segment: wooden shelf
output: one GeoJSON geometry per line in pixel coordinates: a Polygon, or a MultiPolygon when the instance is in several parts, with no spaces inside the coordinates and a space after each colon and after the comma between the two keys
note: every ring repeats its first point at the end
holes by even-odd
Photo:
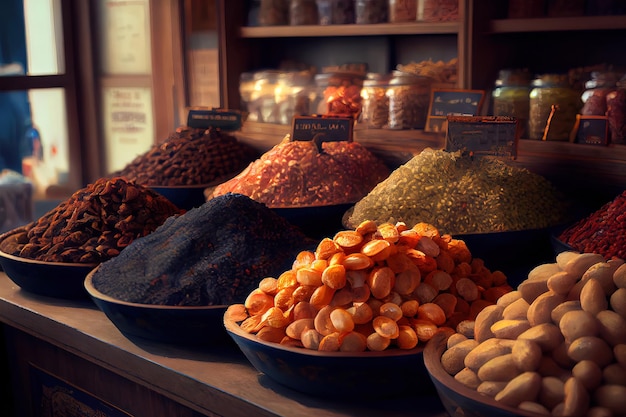
{"type": "Polygon", "coordinates": [[[434,23],[422,22],[410,22],[408,23],[387,23],[363,25],[356,24],[340,25],[318,25],[284,26],[246,27],[242,27],[240,31],[240,37],[245,38],[308,37],[365,36],[396,35],[450,34],[457,34],[460,29],[460,23],[456,22],[438,22],[434,23]]]}
{"type": "Polygon", "coordinates": [[[554,18],[540,18],[518,19],[500,19],[492,20],[490,26],[491,33],[507,33],[540,32],[573,31],[600,30],[619,30],[626,29],[626,15],[621,16],[589,16],[554,18]]]}

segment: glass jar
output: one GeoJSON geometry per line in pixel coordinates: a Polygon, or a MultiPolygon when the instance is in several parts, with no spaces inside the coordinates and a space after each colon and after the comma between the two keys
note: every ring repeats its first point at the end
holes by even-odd
{"type": "Polygon", "coordinates": [[[492,93],[493,105],[493,114],[496,116],[504,116],[515,117],[518,121],[521,137],[526,137],[529,112],[530,100],[529,96],[530,90],[530,75],[528,71],[520,69],[508,70],[499,70],[499,76],[495,83],[495,87],[492,93]]]}
{"type": "Polygon", "coordinates": [[[289,21],[289,5],[288,0],[261,0],[258,15],[258,24],[261,26],[266,26],[287,25],[289,21]]]}
{"type": "Polygon", "coordinates": [[[316,0],[291,0],[289,10],[289,25],[318,25],[318,12],[316,0]]]}
{"type": "Polygon", "coordinates": [[[584,84],[586,89],[583,93],[581,97],[583,103],[583,107],[581,111],[581,115],[596,115],[605,116],[607,108],[606,96],[617,88],[617,82],[619,79],[619,74],[612,72],[593,72],[591,75],[591,79],[584,84]]]}
{"type": "Polygon", "coordinates": [[[626,144],[626,75],[617,84],[617,88],[606,95],[607,109],[606,113],[608,120],[610,137],[611,143],[626,144]]]}
{"type": "Polygon", "coordinates": [[[417,0],[388,0],[388,17],[389,22],[393,23],[402,22],[412,22],[416,20],[417,6],[417,0]]]}
{"type": "Polygon", "coordinates": [[[275,90],[275,100],[277,104],[277,123],[282,124],[291,124],[294,116],[298,116],[309,115],[311,111],[311,86],[312,74],[308,71],[291,71],[280,74],[275,90]]]}
{"type": "Polygon", "coordinates": [[[585,4],[586,0],[548,0],[547,7],[547,17],[562,17],[583,16],[585,9],[585,4]]]}
{"type": "Polygon", "coordinates": [[[354,0],[317,0],[317,2],[319,25],[342,24],[350,24],[355,23],[354,0]]]}
{"type": "Polygon", "coordinates": [[[362,110],[362,102],[361,91],[365,77],[365,73],[359,73],[347,71],[338,71],[315,75],[315,83],[318,89],[317,114],[324,115],[331,115],[352,117],[357,120],[362,110]]]}
{"type": "Polygon", "coordinates": [[[387,90],[387,95],[389,99],[389,106],[388,127],[391,129],[422,129],[425,127],[430,101],[432,79],[428,77],[418,76],[398,71],[394,71],[387,90]]]}
{"type": "Polygon", "coordinates": [[[458,20],[458,0],[417,0],[416,21],[432,22],[453,21],[458,20]]]}
{"type": "Polygon", "coordinates": [[[529,95],[530,99],[530,107],[528,127],[528,135],[530,139],[559,140],[569,140],[570,133],[575,124],[576,116],[583,105],[578,91],[570,88],[567,75],[561,74],[543,74],[532,81],[532,89],[529,95]],[[549,123],[549,128],[545,139],[544,134],[549,123]]]}
{"type": "Polygon", "coordinates": [[[545,16],[545,0],[509,0],[508,5],[508,18],[528,18],[541,17],[545,16]]]}
{"type": "Polygon", "coordinates": [[[388,20],[388,5],[387,0],[355,0],[355,20],[357,24],[367,24],[386,23],[388,20]]]}
{"type": "Polygon", "coordinates": [[[390,76],[385,74],[368,74],[368,78],[364,81],[361,94],[363,101],[362,111],[360,121],[363,125],[369,128],[382,128],[386,126],[388,120],[389,108],[389,99],[387,95],[387,89],[389,85],[389,80],[390,76]]]}

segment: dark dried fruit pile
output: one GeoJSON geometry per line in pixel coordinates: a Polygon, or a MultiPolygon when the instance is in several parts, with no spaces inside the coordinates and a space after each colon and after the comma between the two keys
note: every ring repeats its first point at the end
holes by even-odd
{"type": "Polygon", "coordinates": [[[197,129],[186,127],[179,127],[167,140],[160,144],[155,145],[147,152],[138,156],[121,170],[112,175],[122,176],[148,186],[180,186],[205,185],[227,179],[237,174],[258,156],[258,152],[248,145],[241,143],[233,136],[214,129],[197,129]]]}
{"type": "Polygon", "coordinates": [[[93,276],[93,286],[101,292],[116,299],[143,304],[189,306],[224,305],[242,301],[258,284],[262,278],[289,269],[298,251],[315,245],[297,229],[264,205],[238,194],[225,194],[189,211],[181,216],[169,219],[151,235],[136,240],[115,258],[102,264],[93,276]]]}
{"type": "Polygon", "coordinates": [[[2,250],[7,253],[25,258],[51,262],[86,263],[99,263],[118,255],[120,251],[135,239],[151,233],[169,217],[184,213],[164,197],[148,188],[122,178],[102,178],[84,188],[77,191],[69,198],[34,222],[27,225],[24,231],[12,236],[3,245],[2,250]]]}

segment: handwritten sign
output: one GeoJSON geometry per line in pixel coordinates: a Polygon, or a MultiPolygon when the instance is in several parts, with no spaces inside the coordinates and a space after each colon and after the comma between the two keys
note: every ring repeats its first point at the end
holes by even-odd
{"type": "Polygon", "coordinates": [[[574,128],[573,128],[571,137],[572,141],[576,143],[598,145],[608,145],[608,120],[607,116],[591,115],[582,115],[578,114],[574,128]]]}
{"type": "Polygon", "coordinates": [[[426,125],[424,130],[431,132],[445,132],[445,127],[448,116],[476,116],[480,114],[485,93],[483,90],[445,89],[433,89],[431,92],[431,97],[426,125]]]}
{"type": "Polygon", "coordinates": [[[235,110],[229,110],[212,108],[214,109],[190,109],[188,115],[187,126],[194,128],[202,128],[207,129],[211,127],[218,128],[225,131],[233,131],[241,129],[242,122],[241,113],[235,110]]]}
{"type": "Polygon", "coordinates": [[[452,152],[459,151],[470,154],[476,157],[485,156],[494,156],[514,158],[517,156],[517,145],[520,134],[519,124],[515,118],[503,116],[447,116],[446,150],[452,152]]]}
{"type": "Polygon", "coordinates": [[[324,116],[294,116],[293,121],[291,141],[314,141],[318,142],[341,141],[347,141],[351,142],[353,139],[353,131],[354,119],[350,118],[336,117],[322,115],[324,116]]]}

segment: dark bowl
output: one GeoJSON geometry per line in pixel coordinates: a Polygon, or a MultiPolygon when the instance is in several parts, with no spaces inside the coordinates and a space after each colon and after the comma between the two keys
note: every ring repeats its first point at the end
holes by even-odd
{"type": "Polygon", "coordinates": [[[186,210],[201,206],[206,201],[204,191],[209,185],[195,185],[193,186],[149,186],[149,188],[165,197],[179,208],[186,210]]]}
{"type": "Polygon", "coordinates": [[[260,372],[281,385],[306,394],[328,398],[389,398],[412,394],[434,394],[434,389],[428,377],[422,358],[422,347],[409,350],[391,349],[381,352],[363,352],[359,353],[337,352],[322,352],[296,347],[292,347],[264,341],[242,330],[237,323],[224,317],[224,325],[228,333],[238,346],[252,365],[260,372]]]}
{"type": "Polygon", "coordinates": [[[197,345],[224,344],[230,341],[223,327],[223,317],[227,306],[195,306],[191,307],[159,305],[133,303],[115,299],[100,292],[93,286],[92,279],[97,267],[84,278],[84,288],[97,306],[120,331],[124,335],[130,339],[138,338],[142,340],[147,340],[179,345],[197,345]]]}
{"type": "MultiPolygon", "coordinates": [[[[88,273],[95,268],[98,264],[50,262],[41,261],[15,256],[7,253],[0,249],[0,264],[3,270],[10,279],[22,289],[35,294],[64,299],[87,299],[88,295],[84,288],[83,283],[88,273]]],[[[4,248],[17,233],[23,231],[23,228],[18,228],[0,235],[0,248],[4,248]]]]}
{"type": "Polygon", "coordinates": [[[539,415],[505,405],[488,396],[479,393],[467,387],[456,380],[445,371],[441,363],[441,357],[446,348],[447,335],[439,332],[425,346],[423,356],[425,366],[440,399],[446,410],[451,416],[482,417],[514,417],[518,416],[531,417],[539,415]]]}

